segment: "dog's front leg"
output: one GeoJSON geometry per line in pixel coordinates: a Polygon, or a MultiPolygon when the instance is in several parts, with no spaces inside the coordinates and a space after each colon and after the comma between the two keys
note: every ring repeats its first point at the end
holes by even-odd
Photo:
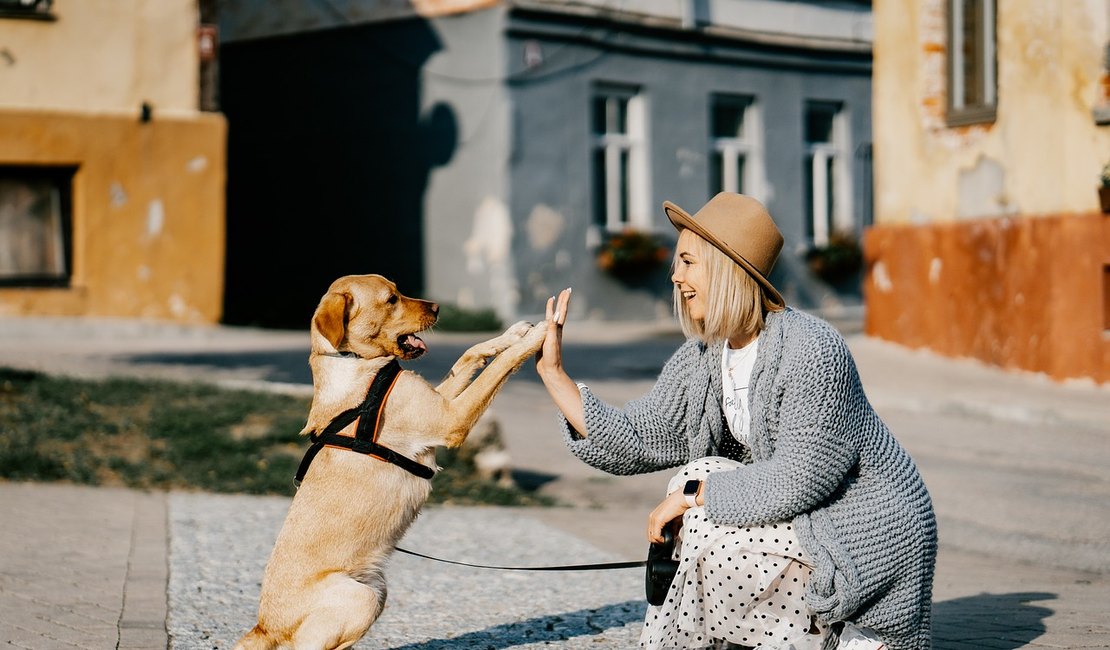
{"type": "Polygon", "coordinates": [[[452,367],[445,379],[436,387],[436,391],[448,400],[452,400],[459,396],[469,384],[475,372],[484,368],[490,358],[497,356],[517,342],[532,329],[532,324],[525,321],[520,321],[507,329],[502,335],[475,345],[468,349],[452,367]]]}
{"type": "Polygon", "coordinates": [[[496,394],[502,387],[510,375],[514,372],[529,358],[541,348],[547,331],[547,321],[543,321],[530,329],[519,341],[503,351],[453,400],[448,405],[446,441],[447,447],[456,447],[462,444],[478,419],[485,411],[496,394]]]}

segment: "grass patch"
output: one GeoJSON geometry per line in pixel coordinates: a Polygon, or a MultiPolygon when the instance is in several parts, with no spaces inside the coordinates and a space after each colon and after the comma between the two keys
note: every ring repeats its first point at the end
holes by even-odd
{"type": "MultiPolygon", "coordinates": [[[[0,368],[0,478],[163,489],[172,488],[241,493],[293,495],[292,478],[309,441],[298,434],[305,422],[310,402],[308,398],[221,388],[206,384],[117,378],[97,381],[48,376],[39,373],[0,368]]],[[[537,505],[551,502],[513,486],[503,486],[479,476],[472,461],[479,445],[437,453],[437,460],[444,469],[434,479],[431,501],[464,504],[537,505]]]]}
{"type": "Polygon", "coordinates": [[[500,319],[492,308],[471,309],[448,303],[441,303],[435,329],[452,332],[487,332],[498,331],[502,329],[502,323],[500,319]]]}

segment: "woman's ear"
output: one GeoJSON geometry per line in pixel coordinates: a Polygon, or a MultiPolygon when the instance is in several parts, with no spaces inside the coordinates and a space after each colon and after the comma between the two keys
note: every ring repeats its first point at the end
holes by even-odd
{"type": "Polygon", "coordinates": [[[318,306],[313,319],[313,329],[326,339],[337,352],[340,345],[346,337],[347,329],[347,314],[350,297],[347,293],[328,293],[321,300],[318,306]]]}

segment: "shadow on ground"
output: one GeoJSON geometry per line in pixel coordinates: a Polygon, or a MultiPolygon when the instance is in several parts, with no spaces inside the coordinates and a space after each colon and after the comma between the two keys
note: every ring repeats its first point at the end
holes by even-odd
{"type": "Polygon", "coordinates": [[[623,627],[628,624],[642,622],[646,609],[646,603],[642,601],[629,601],[592,609],[585,609],[572,612],[534,618],[512,623],[504,624],[446,639],[433,639],[393,647],[389,650],[445,650],[461,648],[481,648],[485,650],[499,650],[524,644],[566,640],[575,637],[597,635],[609,629],[623,627]]]}
{"type": "MultiPolygon", "coordinates": [[[[230,371],[239,372],[247,371],[265,381],[311,385],[312,381],[308,360],[308,346],[303,351],[283,349],[236,352],[167,353],[150,353],[118,356],[118,360],[137,366],[183,367],[208,372],[230,371]]],[[[571,376],[581,381],[655,379],[666,361],[681,344],[681,340],[673,337],[661,337],[653,339],[611,344],[565,344],[564,363],[571,376]]],[[[446,376],[451,367],[469,346],[453,343],[435,343],[422,358],[404,363],[404,368],[416,372],[434,384],[446,376]]],[[[513,379],[540,382],[529,361],[513,379]]]]}
{"type": "Polygon", "coordinates": [[[997,650],[1010,650],[1024,647],[1045,633],[1044,620],[1053,614],[1053,609],[1031,603],[1057,599],[1057,594],[1042,592],[1024,592],[1004,594],[981,594],[935,603],[933,609],[933,633],[935,650],[944,650],[948,648],[988,647],[997,650]],[[998,629],[1006,629],[1002,634],[998,629]]]}

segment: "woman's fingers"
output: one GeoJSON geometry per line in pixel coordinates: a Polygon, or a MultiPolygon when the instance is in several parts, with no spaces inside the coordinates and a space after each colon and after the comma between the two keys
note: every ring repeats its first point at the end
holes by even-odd
{"type": "Polygon", "coordinates": [[[557,303],[553,317],[553,321],[560,326],[564,325],[568,311],[570,298],[572,292],[572,288],[567,288],[559,293],[557,303]]]}
{"type": "Polygon", "coordinates": [[[685,500],[682,494],[677,492],[671,494],[658,505],[649,515],[648,522],[647,537],[651,543],[661,543],[665,540],[662,535],[663,528],[673,521],[682,517],[686,509],[685,500]]]}

